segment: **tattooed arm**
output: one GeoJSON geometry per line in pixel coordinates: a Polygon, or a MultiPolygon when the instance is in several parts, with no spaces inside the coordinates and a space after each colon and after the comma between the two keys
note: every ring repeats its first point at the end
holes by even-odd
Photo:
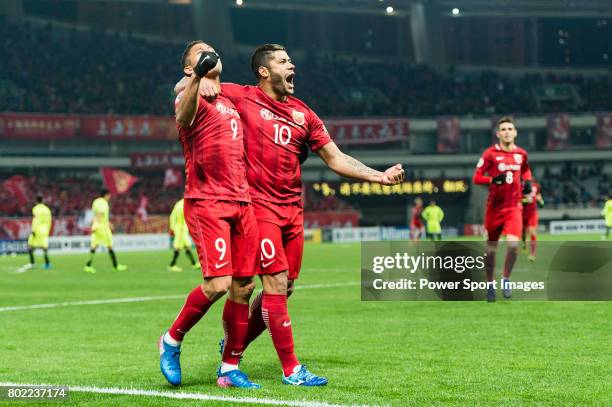
{"type": "Polygon", "coordinates": [[[331,142],[314,151],[325,163],[329,168],[338,174],[345,177],[364,181],[377,182],[386,185],[392,185],[402,182],[404,178],[404,171],[399,163],[383,172],[372,169],[356,159],[340,151],[335,143],[331,142]]]}

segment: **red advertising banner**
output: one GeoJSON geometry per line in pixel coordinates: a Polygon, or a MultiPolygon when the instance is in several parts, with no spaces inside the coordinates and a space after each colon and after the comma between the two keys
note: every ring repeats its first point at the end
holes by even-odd
{"type": "MultiPolygon", "coordinates": [[[[142,220],[140,217],[128,215],[111,216],[111,222],[114,227],[114,233],[125,233],[129,234],[140,233],[167,233],[168,229],[168,215],[150,215],[146,220],[142,220]]],[[[62,216],[60,217],[53,217],[53,226],[51,236],[85,235],[90,233],[91,222],[76,216],[62,216]]],[[[31,218],[0,218],[0,240],[8,240],[27,239],[31,231],[31,218]]]]}
{"type": "Polygon", "coordinates": [[[570,118],[568,114],[556,114],[547,116],[547,150],[562,150],[567,148],[569,144],[570,130],[570,118]]]}
{"type": "Polygon", "coordinates": [[[180,170],[172,168],[168,168],[165,172],[163,186],[165,188],[170,188],[183,187],[183,172],[180,170]]]}
{"type": "Polygon", "coordinates": [[[463,235],[466,236],[484,236],[486,232],[483,225],[481,224],[464,224],[463,235]]]}
{"type": "Polygon", "coordinates": [[[38,139],[55,138],[70,138],[75,136],[78,128],[79,122],[77,118],[64,115],[29,114],[14,113],[0,113],[0,136],[4,137],[19,138],[33,138],[38,139]]]}
{"type": "Polygon", "coordinates": [[[608,112],[609,113],[601,113],[597,115],[597,135],[596,144],[597,148],[602,149],[607,149],[612,148],[612,113],[608,112]]]}
{"type": "Polygon", "coordinates": [[[353,210],[345,210],[341,211],[306,211],[304,214],[304,227],[308,228],[327,227],[345,227],[352,226],[354,227],[359,226],[360,212],[353,210]]]}
{"type": "Polygon", "coordinates": [[[81,117],[79,135],[82,137],[91,137],[107,139],[117,139],[121,140],[132,139],[148,139],[171,140],[178,140],[176,126],[174,118],[170,117],[125,116],[96,116],[92,117],[81,117]]]}
{"type": "Polygon", "coordinates": [[[180,167],[184,167],[184,158],[182,153],[153,152],[151,153],[136,153],[130,154],[130,158],[131,166],[137,168],[152,169],[157,168],[180,167]]]}
{"type": "Polygon", "coordinates": [[[397,118],[391,119],[330,119],[325,121],[326,127],[335,143],[339,145],[374,144],[378,144],[408,140],[410,127],[408,119],[397,118]]]}
{"type": "Polygon", "coordinates": [[[458,117],[437,117],[437,129],[438,133],[437,144],[437,151],[440,153],[455,153],[459,151],[460,145],[460,123],[458,117]]]}

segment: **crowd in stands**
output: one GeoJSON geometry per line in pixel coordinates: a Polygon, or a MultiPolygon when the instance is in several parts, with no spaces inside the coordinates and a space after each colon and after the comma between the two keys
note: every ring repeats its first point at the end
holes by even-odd
{"type": "Polygon", "coordinates": [[[309,185],[305,185],[304,188],[305,197],[304,202],[304,211],[311,211],[323,212],[334,211],[338,211],[355,210],[355,208],[346,202],[332,195],[325,197],[320,194],[313,191],[309,185]]]}
{"type": "Polygon", "coordinates": [[[560,171],[552,171],[546,167],[539,181],[542,188],[542,195],[547,206],[552,207],[599,207],[605,202],[607,194],[610,194],[612,183],[609,176],[603,172],[603,167],[594,165],[579,167],[568,162],[560,171]]]}
{"type": "MultiPolygon", "coordinates": [[[[4,111],[69,113],[172,114],[173,85],[183,75],[179,61],[185,44],[156,42],[94,30],[68,30],[25,23],[21,25],[2,24],[0,34],[4,53],[0,67],[0,105],[4,111]]],[[[322,116],[373,116],[488,115],[500,113],[542,113],[552,109],[592,111],[609,109],[612,104],[612,74],[590,77],[578,75],[527,75],[515,78],[490,71],[471,74],[459,73],[452,69],[443,74],[429,67],[392,62],[374,63],[341,60],[333,56],[312,55],[300,60],[296,58],[296,95],[302,98],[322,116]],[[532,87],[544,84],[570,84],[577,92],[577,99],[565,105],[543,105],[536,103],[532,87]]],[[[247,56],[231,56],[219,49],[224,63],[223,80],[244,83],[254,83],[247,56]]]]}
{"type": "MultiPolygon", "coordinates": [[[[80,215],[85,211],[90,209],[94,199],[99,196],[103,186],[100,178],[92,175],[78,176],[51,176],[41,173],[34,176],[26,176],[25,185],[26,201],[21,202],[9,191],[4,188],[0,189],[0,216],[31,216],[31,210],[35,202],[36,196],[41,195],[54,216],[80,215]]],[[[147,198],[146,210],[150,214],[169,214],[175,202],[182,197],[182,188],[163,188],[163,174],[134,174],[139,176],[139,180],[126,194],[111,196],[111,215],[135,215],[140,205],[142,196],[147,198]]],[[[0,186],[9,177],[1,177],[0,186]]]]}

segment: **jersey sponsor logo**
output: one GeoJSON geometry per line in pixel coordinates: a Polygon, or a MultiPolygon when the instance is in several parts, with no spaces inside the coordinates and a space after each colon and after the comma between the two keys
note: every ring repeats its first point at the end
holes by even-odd
{"type": "Polygon", "coordinates": [[[522,155],[520,154],[514,154],[514,159],[517,164],[522,164],[522,155]]]}
{"type": "Polygon", "coordinates": [[[294,120],[296,124],[301,125],[303,125],[305,122],[305,114],[296,110],[293,110],[292,113],[293,120],[294,120]]]}
{"type": "Polygon", "coordinates": [[[266,120],[271,120],[274,118],[274,114],[267,109],[265,108],[264,108],[260,110],[260,114],[263,119],[266,120]]]}
{"type": "Polygon", "coordinates": [[[479,168],[483,166],[484,164],[484,159],[482,158],[480,158],[477,164],[478,169],[479,168]]]}
{"type": "Polygon", "coordinates": [[[277,120],[287,124],[291,126],[291,127],[298,128],[298,126],[294,122],[287,119],[283,117],[281,117],[273,113],[269,110],[266,108],[261,108],[260,113],[261,117],[265,120],[277,120]]]}
{"type": "Polygon", "coordinates": [[[499,163],[498,168],[500,172],[509,171],[519,171],[520,169],[520,165],[512,164],[499,163]]]}
{"type": "Polygon", "coordinates": [[[223,114],[229,114],[237,117],[241,117],[240,116],[237,110],[227,106],[220,102],[217,102],[215,106],[218,111],[223,114]]]}
{"type": "Polygon", "coordinates": [[[221,263],[216,263],[215,266],[216,269],[219,269],[225,266],[230,262],[228,261],[221,263]]]}

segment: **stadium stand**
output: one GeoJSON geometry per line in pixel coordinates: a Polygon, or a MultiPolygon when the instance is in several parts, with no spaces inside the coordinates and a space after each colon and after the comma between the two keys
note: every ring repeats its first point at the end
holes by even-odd
{"type": "MultiPolygon", "coordinates": [[[[612,75],[556,74],[530,74],[511,76],[489,71],[473,73],[460,72],[452,68],[444,75],[429,67],[418,65],[348,61],[332,56],[311,55],[298,61],[297,93],[323,116],[419,116],[444,115],[489,115],[504,112],[532,114],[560,111],[572,112],[606,110],[612,103],[609,89],[612,84],[612,75]],[[554,103],[543,103],[538,98],[538,90],[555,87],[569,96],[554,103]]],[[[5,111],[66,113],[172,114],[172,85],[181,75],[177,56],[182,54],[183,44],[155,42],[96,30],[69,30],[24,23],[19,25],[6,24],[0,27],[0,34],[6,54],[0,67],[1,86],[0,103],[5,111]]],[[[248,67],[248,56],[226,56],[221,49],[224,62],[224,80],[253,83],[248,67]]]]}

